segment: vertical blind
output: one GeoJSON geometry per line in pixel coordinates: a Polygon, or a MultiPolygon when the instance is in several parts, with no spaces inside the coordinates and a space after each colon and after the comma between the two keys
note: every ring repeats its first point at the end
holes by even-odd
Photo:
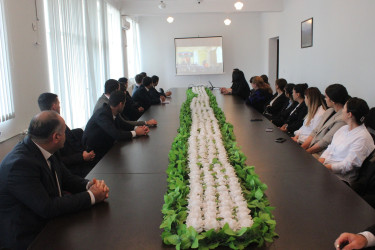
{"type": "Polygon", "coordinates": [[[13,103],[13,98],[11,82],[11,77],[9,64],[8,43],[4,13],[3,0],[0,0],[0,122],[3,122],[12,118],[14,118],[15,115],[13,103]]]}
{"type": "MultiPolygon", "coordinates": [[[[102,0],[44,0],[45,8],[50,80],[52,92],[56,93],[59,96],[61,104],[61,114],[64,118],[66,123],[72,127],[83,127],[92,114],[92,111],[98,98],[103,92],[105,80],[109,78],[111,71],[116,72],[120,75],[124,69],[118,69],[117,59],[112,58],[109,49],[109,39],[119,39],[121,45],[121,37],[114,37],[117,22],[118,27],[118,32],[121,32],[120,17],[118,12],[118,20],[111,16],[111,22],[107,22],[107,18],[113,14],[112,6],[102,0]],[[110,15],[107,14],[110,9],[110,15]]],[[[117,54],[122,55],[121,46],[117,48],[117,54]]]]}

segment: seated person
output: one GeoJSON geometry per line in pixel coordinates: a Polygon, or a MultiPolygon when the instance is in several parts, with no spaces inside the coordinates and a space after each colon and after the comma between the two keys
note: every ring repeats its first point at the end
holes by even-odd
{"type": "Polygon", "coordinates": [[[343,233],[336,239],[334,244],[336,249],[336,250],[345,249],[343,250],[362,249],[367,247],[371,247],[375,246],[375,225],[374,225],[364,230],[366,231],[357,234],[347,233],[343,233]],[[348,243],[344,248],[340,248],[341,244],[346,244],[344,243],[348,243]]]}
{"type": "Polygon", "coordinates": [[[326,167],[342,180],[350,184],[358,177],[358,171],[364,161],[375,148],[374,142],[370,134],[364,125],[365,118],[369,111],[369,107],[365,101],[359,98],[350,98],[345,105],[342,112],[342,118],[346,125],[342,126],[334,135],[331,143],[318,160],[326,167]]]}
{"type": "Polygon", "coordinates": [[[119,83],[117,80],[113,79],[110,79],[105,82],[105,91],[102,95],[97,101],[95,106],[94,109],[93,113],[95,113],[98,109],[102,107],[104,103],[108,103],[109,99],[111,93],[120,89],[119,83]]]}
{"type": "Polygon", "coordinates": [[[345,123],[342,118],[342,110],[346,102],[349,98],[348,92],[344,86],[340,84],[332,84],[326,88],[325,94],[325,98],[328,108],[323,115],[321,121],[308,137],[305,141],[301,146],[303,148],[309,153],[314,154],[315,157],[318,157],[328,146],[331,143],[333,136],[338,129],[345,125],[345,123]]]}
{"type": "Polygon", "coordinates": [[[139,74],[135,76],[135,80],[136,84],[133,89],[132,93],[132,97],[136,91],[141,87],[143,78],[145,77],[144,74],[139,74]]]}
{"type": "Polygon", "coordinates": [[[124,110],[122,114],[124,117],[128,117],[129,120],[135,121],[139,119],[142,115],[144,111],[144,108],[139,105],[136,102],[135,103],[127,90],[128,86],[128,79],[124,77],[123,77],[118,80],[118,81],[120,85],[120,90],[124,92],[126,95],[126,104],[124,110]]]}
{"type": "Polygon", "coordinates": [[[124,92],[116,91],[111,94],[109,101],[109,104],[103,104],[103,106],[95,112],[88,122],[82,138],[85,147],[96,152],[96,156],[100,159],[107,153],[116,141],[129,140],[137,136],[147,135],[150,129],[146,126],[140,126],[135,128],[129,124],[124,122],[119,116],[119,115],[124,109],[126,98],[124,92]]]}
{"type": "Polygon", "coordinates": [[[305,84],[298,84],[294,87],[293,92],[293,99],[298,103],[295,109],[292,111],[287,119],[285,124],[281,127],[281,131],[286,132],[290,134],[292,134],[303,125],[303,121],[307,113],[307,107],[304,101],[304,94],[309,85],[305,84]]]}
{"type": "Polygon", "coordinates": [[[250,88],[246,80],[244,73],[238,69],[234,69],[232,75],[232,84],[231,88],[222,88],[220,89],[222,94],[229,95],[229,94],[238,96],[245,100],[250,94],[250,88]]]}
{"type": "MultiPolygon", "coordinates": [[[[156,91],[156,87],[158,86],[159,81],[159,77],[155,75],[154,75],[151,77],[153,86],[156,91]]],[[[164,92],[164,90],[163,89],[159,89],[162,91],[157,93],[159,93],[159,94],[164,96],[167,97],[171,96],[172,92],[170,91],[164,92]]]]}
{"type": "Polygon", "coordinates": [[[291,138],[300,144],[302,144],[320,122],[324,113],[326,109],[325,103],[323,101],[321,93],[318,88],[314,87],[306,89],[305,96],[305,103],[307,106],[308,111],[303,123],[302,127],[294,132],[295,136],[291,138]]]}
{"type": "Polygon", "coordinates": [[[93,180],[89,181],[70,173],[55,153],[63,147],[65,139],[65,122],[57,112],[51,111],[43,111],[32,118],[28,130],[28,135],[5,157],[0,166],[0,249],[26,249],[50,219],[64,214],[71,213],[90,208],[93,204],[101,202],[107,198],[109,190],[104,181],[93,180]]]}
{"type": "Polygon", "coordinates": [[[278,114],[288,102],[288,97],[285,96],[284,90],[288,82],[284,79],[280,78],[275,81],[275,86],[276,92],[273,97],[269,104],[268,104],[265,109],[264,114],[267,118],[273,117],[271,116],[278,114]]]}
{"type": "MultiPolygon", "coordinates": [[[[97,108],[95,111],[99,108],[103,106],[103,104],[107,104],[109,103],[109,99],[110,93],[120,89],[120,84],[117,80],[111,79],[110,79],[106,81],[105,86],[106,93],[103,94],[98,100],[95,106],[97,108]]],[[[130,120],[127,116],[123,115],[123,111],[120,115],[119,113],[119,118],[123,120],[123,121],[131,126],[141,126],[146,125],[153,126],[157,125],[157,121],[153,119],[152,119],[148,121],[134,121],[130,120]]],[[[125,101],[125,107],[127,106],[126,99],[125,101]]]]}
{"type": "Polygon", "coordinates": [[[284,106],[280,112],[269,117],[272,123],[279,127],[281,127],[286,121],[289,116],[289,115],[295,108],[298,104],[293,98],[293,90],[295,86],[295,84],[291,83],[289,84],[287,84],[284,90],[285,95],[288,99],[288,101],[284,106]]]}
{"type": "Polygon", "coordinates": [[[272,96],[272,90],[269,85],[265,84],[262,78],[258,76],[256,76],[251,84],[253,90],[251,94],[246,100],[246,104],[247,104],[255,108],[258,112],[263,113],[264,111],[265,105],[271,100],[272,96]]]}
{"type": "MultiPolygon", "coordinates": [[[[66,126],[65,135],[66,139],[63,147],[59,151],[62,161],[65,165],[72,173],[81,177],[85,177],[91,170],[97,162],[95,156],[95,152],[91,150],[87,152],[82,144],[82,136],[83,132],[82,129],[75,129],[71,130],[68,126],[66,126]]],[[[56,112],[60,115],[60,102],[57,95],[52,93],[44,93],[39,96],[38,100],[38,104],[41,111],[51,110],[56,112]]]]}
{"type": "Polygon", "coordinates": [[[149,93],[152,88],[152,80],[150,77],[146,77],[142,79],[142,84],[140,87],[133,95],[133,100],[138,103],[147,110],[151,105],[158,104],[165,101],[165,97],[163,96],[158,96],[160,97],[153,96],[149,93]]]}

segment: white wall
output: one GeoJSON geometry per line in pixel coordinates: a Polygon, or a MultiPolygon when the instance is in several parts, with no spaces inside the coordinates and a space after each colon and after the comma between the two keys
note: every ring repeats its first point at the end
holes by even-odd
{"type": "Polygon", "coordinates": [[[154,74],[160,76],[160,87],[166,88],[179,87],[186,87],[190,84],[197,84],[201,83],[206,84],[209,79],[215,86],[230,86],[232,72],[233,68],[239,68],[244,71],[247,81],[252,75],[263,74],[263,61],[260,49],[260,13],[240,13],[235,15],[228,15],[232,22],[230,26],[225,26],[223,22],[227,16],[224,14],[186,14],[174,15],[175,20],[172,24],[166,23],[166,17],[155,16],[139,17],[139,21],[142,65],[141,71],[145,71],[150,75],[154,74]],[[185,76],[176,76],[175,69],[175,57],[174,38],[189,37],[196,37],[199,36],[223,36],[223,46],[224,68],[225,74],[219,75],[185,76]]]}
{"type": "Polygon", "coordinates": [[[49,91],[48,76],[48,70],[47,53],[45,40],[44,21],[43,10],[41,0],[38,0],[38,12],[40,20],[39,25],[39,46],[34,45],[36,38],[36,34],[32,29],[32,22],[35,22],[35,12],[34,1],[26,0],[5,0],[5,10],[8,32],[7,32],[10,48],[12,79],[15,113],[16,117],[13,119],[0,124],[0,130],[1,132],[0,141],[7,139],[27,129],[31,118],[39,111],[37,103],[38,96],[43,92],[49,91]]]}
{"type": "MultiPolygon", "coordinates": [[[[375,38],[373,13],[375,9],[375,1],[371,0],[354,1],[350,0],[316,0],[312,1],[290,0],[284,0],[284,12],[274,13],[264,13],[261,18],[262,42],[262,55],[268,58],[268,39],[279,35],[280,43],[280,76],[294,83],[306,82],[311,86],[319,87],[322,92],[329,84],[340,83],[346,86],[350,95],[365,99],[370,107],[375,105],[375,84],[373,74],[375,67],[375,38]],[[301,22],[313,16],[313,47],[301,49],[300,44],[300,34],[301,22]]],[[[264,69],[267,69],[268,63],[264,62],[264,69]]]]}

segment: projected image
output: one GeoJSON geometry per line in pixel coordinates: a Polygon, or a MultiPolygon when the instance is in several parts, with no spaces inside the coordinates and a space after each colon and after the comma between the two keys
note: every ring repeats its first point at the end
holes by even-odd
{"type": "Polygon", "coordinates": [[[221,47],[181,47],[176,49],[176,65],[178,74],[209,74],[222,73],[223,66],[222,49],[221,47]]]}
{"type": "Polygon", "coordinates": [[[222,37],[205,37],[203,38],[187,38],[175,39],[176,63],[176,71],[177,75],[191,75],[214,74],[223,74],[223,60],[222,41],[222,37]]]}

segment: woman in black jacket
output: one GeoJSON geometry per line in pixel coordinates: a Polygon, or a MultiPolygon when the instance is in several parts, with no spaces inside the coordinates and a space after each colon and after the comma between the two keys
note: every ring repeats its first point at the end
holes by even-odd
{"type": "Polygon", "coordinates": [[[287,119],[285,124],[280,128],[283,132],[287,132],[291,134],[292,134],[303,125],[303,122],[308,110],[306,105],[304,101],[304,94],[308,86],[305,82],[304,84],[298,84],[294,87],[293,92],[293,99],[298,103],[295,109],[292,111],[287,119]]]}
{"type": "Polygon", "coordinates": [[[239,96],[243,99],[246,99],[250,94],[250,88],[245,78],[244,74],[241,70],[235,69],[234,68],[232,75],[232,84],[231,88],[221,88],[221,93],[224,94],[230,94],[239,96]]]}
{"type": "Polygon", "coordinates": [[[285,103],[283,108],[282,109],[279,113],[273,115],[269,118],[276,126],[281,127],[286,121],[289,116],[289,115],[295,108],[298,104],[297,102],[293,100],[293,90],[296,84],[290,83],[288,84],[287,84],[284,90],[284,92],[289,101],[285,103]]]}
{"type": "Polygon", "coordinates": [[[278,114],[284,107],[288,102],[288,97],[286,97],[284,90],[287,84],[286,80],[282,78],[275,80],[275,86],[276,92],[270,102],[266,107],[264,113],[265,116],[270,119],[272,116],[278,114]]]}

